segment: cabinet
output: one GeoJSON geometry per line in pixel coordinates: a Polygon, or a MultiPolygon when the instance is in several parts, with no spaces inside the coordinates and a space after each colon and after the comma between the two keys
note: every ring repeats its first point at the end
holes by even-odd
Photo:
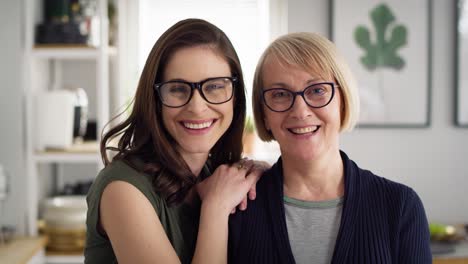
{"type": "MultiPolygon", "coordinates": [[[[26,231],[29,236],[38,236],[38,221],[41,197],[39,189],[40,182],[54,180],[49,176],[58,170],[55,170],[66,164],[96,164],[96,173],[102,166],[98,144],[103,127],[109,121],[110,113],[110,81],[114,91],[119,91],[119,74],[122,70],[118,48],[119,44],[118,40],[115,47],[109,46],[108,37],[109,33],[108,10],[108,0],[94,0],[96,9],[95,18],[96,18],[98,45],[94,46],[82,45],[35,45],[35,25],[43,21],[42,6],[45,1],[31,0],[24,0],[24,51],[23,62],[24,68],[23,77],[25,117],[25,128],[26,180],[27,184],[25,191],[27,199],[27,207],[26,218],[27,222],[26,231]],[[67,81],[64,77],[64,65],[95,65],[95,69],[84,71],[92,74],[89,79],[96,81],[89,87],[85,87],[90,105],[88,109],[92,109],[91,118],[96,121],[96,129],[97,141],[53,151],[38,148],[37,132],[42,124],[37,122],[35,98],[39,92],[55,89],[62,89],[67,81]]],[[[82,263],[82,256],[48,256],[45,260],[49,263],[82,263]]],[[[119,10],[124,4],[125,0],[114,0],[113,4],[119,10]]],[[[73,85],[79,87],[83,86],[78,78],[73,85]]],[[[119,32],[117,39],[121,38],[119,32]]],[[[57,124],[62,120],[56,120],[57,124]]]]}

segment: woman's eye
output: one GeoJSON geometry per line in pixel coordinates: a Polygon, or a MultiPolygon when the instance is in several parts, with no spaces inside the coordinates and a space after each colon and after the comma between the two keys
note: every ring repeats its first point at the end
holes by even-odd
{"type": "Polygon", "coordinates": [[[172,86],[169,90],[169,92],[174,94],[185,93],[187,92],[187,88],[184,86],[172,86]]]}
{"type": "Polygon", "coordinates": [[[305,94],[308,96],[321,96],[326,94],[328,90],[327,91],[326,87],[322,86],[318,85],[320,86],[315,86],[311,87],[308,89],[306,89],[305,94]]]}
{"type": "Polygon", "coordinates": [[[323,94],[325,91],[326,90],[320,87],[312,89],[312,92],[315,94],[323,94]]]}
{"type": "Polygon", "coordinates": [[[273,95],[274,98],[283,98],[288,96],[290,94],[284,91],[276,91],[278,92],[274,92],[273,95]]]}
{"type": "Polygon", "coordinates": [[[212,90],[221,89],[225,88],[225,85],[221,83],[215,83],[213,84],[209,84],[206,86],[206,90],[212,90]]]}

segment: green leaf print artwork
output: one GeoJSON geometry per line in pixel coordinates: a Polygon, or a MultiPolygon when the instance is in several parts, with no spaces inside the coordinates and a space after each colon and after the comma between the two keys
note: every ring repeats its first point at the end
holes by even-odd
{"type": "Polygon", "coordinates": [[[395,17],[389,7],[385,4],[380,4],[370,11],[370,17],[375,29],[376,36],[374,43],[371,38],[371,32],[366,26],[359,25],[354,32],[354,38],[358,45],[365,51],[365,55],[361,57],[361,62],[368,70],[372,71],[380,67],[385,67],[400,70],[405,67],[405,60],[396,52],[401,48],[407,44],[407,28],[401,24],[397,25],[392,25],[395,21],[395,17]]]}

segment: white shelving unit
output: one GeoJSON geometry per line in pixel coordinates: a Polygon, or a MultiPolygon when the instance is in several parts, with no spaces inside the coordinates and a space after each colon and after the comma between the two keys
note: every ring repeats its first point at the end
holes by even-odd
{"type": "MultiPolygon", "coordinates": [[[[60,165],[64,163],[85,164],[95,164],[98,170],[101,166],[101,159],[99,153],[99,137],[103,127],[109,121],[110,111],[109,102],[110,98],[109,85],[109,63],[111,58],[119,56],[116,47],[108,47],[108,17],[107,10],[108,0],[96,0],[97,16],[99,20],[99,46],[93,47],[82,45],[35,45],[34,40],[35,25],[43,20],[40,14],[43,1],[33,0],[24,0],[24,60],[25,70],[24,74],[25,116],[26,133],[25,134],[27,176],[27,224],[26,233],[31,236],[37,236],[38,232],[37,222],[38,218],[39,196],[38,184],[45,175],[40,175],[38,165],[60,165]],[[35,135],[34,106],[34,96],[36,92],[49,90],[53,87],[61,87],[62,81],[61,77],[63,62],[71,63],[84,60],[96,62],[96,72],[95,94],[88,93],[88,97],[96,98],[95,110],[98,140],[84,148],[73,148],[68,150],[40,151],[36,149],[35,135]]],[[[50,255],[46,257],[46,263],[84,263],[84,256],[50,255]]],[[[121,7],[126,0],[114,0],[117,8],[121,7]]],[[[116,71],[121,71],[122,67],[118,66],[116,71]]],[[[116,63],[121,62],[118,58],[116,63]]]]}
{"type": "MultiPolygon", "coordinates": [[[[36,58],[51,59],[62,60],[66,59],[70,60],[75,59],[90,59],[92,60],[98,57],[100,52],[99,49],[92,47],[82,47],[78,46],[74,47],[46,47],[36,46],[32,51],[32,55],[36,58]]],[[[117,52],[116,47],[109,47],[108,52],[109,56],[115,56],[117,52]]]]}
{"type": "Polygon", "coordinates": [[[84,256],[78,256],[56,255],[46,255],[46,260],[48,264],[61,264],[65,263],[70,264],[80,264],[84,263],[84,256]]]}

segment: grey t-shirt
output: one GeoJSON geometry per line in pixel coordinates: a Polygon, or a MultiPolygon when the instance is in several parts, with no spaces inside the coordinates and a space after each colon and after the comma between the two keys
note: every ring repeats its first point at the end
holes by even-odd
{"type": "Polygon", "coordinates": [[[323,264],[330,263],[333,255],[336,240],[341,221],[343,197],[337,199],[324,201],[303,201],[284,196],[285,211],[288,235],[291,247],[295,260],[297,264],[306,263],[323,264]]]}

